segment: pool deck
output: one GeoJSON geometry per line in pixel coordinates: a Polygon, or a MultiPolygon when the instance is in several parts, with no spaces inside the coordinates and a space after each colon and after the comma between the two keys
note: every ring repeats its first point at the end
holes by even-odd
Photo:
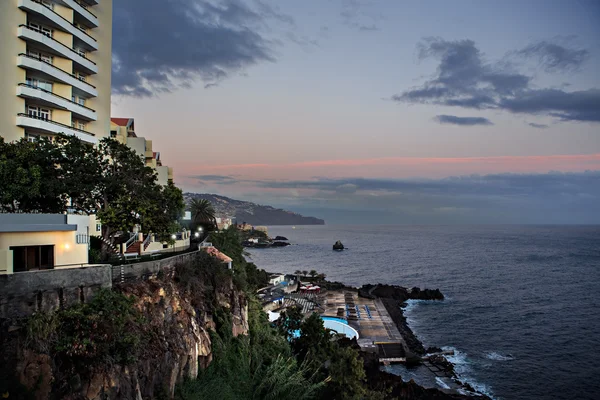
{"type": "MultiPolygon", "coordinates": [[[[399,344],[401,348],[405,348],[404,340],[384,306],[378,299],[370,299],[359,297],[357,292],[346,290],[333,290],[326,293],[321,304],[324,309],[323,316],[342,318],[346,319],[349,325],[358,331],[359,335],[358,343],[365,351],[380,351],[384,346],[389,345],[397,348],[399,344]]],[[[391,353],[389,358],[400,358],[391,353]]]]}

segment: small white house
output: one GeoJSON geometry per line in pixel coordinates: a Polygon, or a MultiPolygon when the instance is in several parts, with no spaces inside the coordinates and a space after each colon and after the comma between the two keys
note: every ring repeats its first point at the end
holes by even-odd
{"type": "Polygon", "coordinates": [[[269,284],[272,285],[277,285],[285,281],[285,275],[283,274],[271,274],[269,280],[269,284]]]}

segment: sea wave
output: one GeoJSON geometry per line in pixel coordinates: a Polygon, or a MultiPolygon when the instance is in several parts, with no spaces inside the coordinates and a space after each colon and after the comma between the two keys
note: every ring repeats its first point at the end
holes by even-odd
{"type": "Polygon", "coordinates": [[[437,385],[444,389],[450,389],[450,385],[449,387],[440,377],[437,377],[435,378],[437,385]]]}
{"type": "Polygon", "coordinates": [[[496,352],[489,352],[484,354],[484,356],[488,359],[496,361],[511,361],[515,359],[515,357],[510,354],[503,354],[496,352]]]}
{"type": "Polygon", "coordinates": [[[469,385],[478,392],[484,394],[493,399],[494,399],[492,390],[490,386],[476,381],[471,375],[473,371],[472,364],[466,353],[459,350],[451,346],[444,346],[441,350],[448,351],[453,351],[455,355],[444,355],[445,358],[454,365],[454,370],[459,380],[464,383],[469,385]]]}

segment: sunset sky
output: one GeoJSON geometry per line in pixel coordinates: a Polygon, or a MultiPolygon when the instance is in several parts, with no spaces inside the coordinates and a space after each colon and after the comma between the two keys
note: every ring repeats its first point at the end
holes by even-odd
{"type": "Polygon", "coordinates": [[[114,2],[112,116],[135,118],[136,134],[152,140],[164,163],[175,168],[175,182],[186,191],[214,193],[285,208],[326,219],[330,223],[600,223],[600,3],[593,0],[531,1],[251,0],[212,1],[204,0],[131,0],[114,2]]]}

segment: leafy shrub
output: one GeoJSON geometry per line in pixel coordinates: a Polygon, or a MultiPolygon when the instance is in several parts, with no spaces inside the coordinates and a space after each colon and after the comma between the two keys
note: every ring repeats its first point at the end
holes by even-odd
{"type": "Polygon", "coordinates": [[[137,357],[143,336],[143,320],[140,313],[134,307],[135,299],[107,289],[103,289],[88,303],[76,305],[58,312],[58,329],[59,333],[55,349],[57,356],[69,358],[75,365],[85,366],[93,364],[98,365],[125,364],[133,362],[137,357]]]}

